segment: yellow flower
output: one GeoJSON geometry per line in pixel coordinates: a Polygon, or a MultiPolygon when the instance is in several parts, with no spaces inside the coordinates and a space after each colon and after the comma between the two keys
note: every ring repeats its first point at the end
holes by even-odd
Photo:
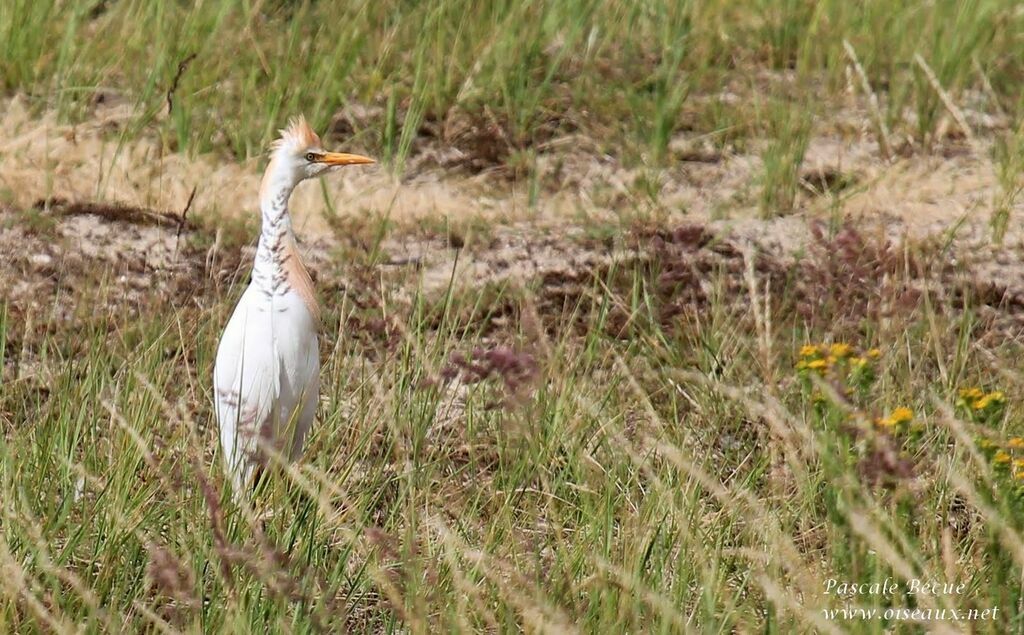
{"type": "Polygon", "coordinates": [[[959,390],[959,395],[962,399],[969,400],[974,400],[978,399],[982,397],[984,393],[980,389],[976,387],[968,388],[959,390]]]}
{"type": "Polygon", "coordinates": [[[811,369],[816,370],[821,370],[826,368],[827,364],[825,360],[817,359],[818,360],[813,360],[807,363],[806,366],[811,369]]]}
{"type": "MultiPolygon", "coordinates": [[[[979,446],[983,449],[988,449],[998,446],[988,438],[984,438],[979,441],[979,446]]],[[[1024,447],[1024,439],[1020,439],[1022,443],[1022,447],[1024,447]]],[[[1011,439],[1011,443],[1010,447],[1014,447],[1012,444],[1014,439],[1011,439]]]]}
{"type": "Polygon", "coordinates": [[[1014,449],[1024,449],[1024,438],[1018,437],[1012,437],[1007,443],[1007,447],[1014,449]]]}
{"type": "Polygon", "coordinates": [[[843,343],[833,343],[830,348],[831,355],[835,357],[842,358],[847,356],[852,352],[852,348],[849,344],[843,343]]]}
{"type": "Polygon", "coordinates": [[[881,427],[889,428],[894,426],[898,423],[891,417],[886,417],[882,418],[875,418],[875,424],[881,427]]]}
{"type": "Polygon", "coordinates": [[[1010,462],[1011,458],[1009,454],[1002,450],[999,450],[993,458],[994,462],[1001,464],[1005,464],[1010,462]]]}
{"type": "Polygon", "coordinates": [[[862,368],[866,366],[868,362],[867,358],[863,357],[856,357],[852,359],[853,365],[857,368],[862,368]]]}
{"type": "Polygon", "coordinates": [[[819,352],[819,346],[812,344],[806,344],[801,347],[800,352],[800,357],[811,357],[816,356],[819,352]]]}
{"type": "Polygon", "coordinates": [[[904,407],[899,407],[894,409],[890,416],[896,423],[908,422],[912,420],[914,415],[911,409],[904,407]]]}
{"type": "Polygon", "coordinates": [[[836,356],[832,355],[829,355],[826,360],[827,364],[831,366],[835,365],[839,360],[836,356]]]}
{"type": "Polygon", "coordinates": [[[1024,459],[1019,458],[1013,460],[1013,466],[1015,470],[1019,470],[1024,469],[1024,459]]]}
{"type": "Polygon", "coordinates": [[[881,351],[877,348],[873,348],[868,351],[867,352],[867,356],[871,358],[876,358],[880,357],[881,353],[881,351]]]}
{"type": "Polygon", "coordinates": [[[989,393],[985,393],[978,388],[970,388],[968,389],[962,389],[959,394],[962,400],[968,403],[971,408],[978,411],[984,410],[994,404],[1001,404],[1005,402],[1005,394],[1001,391],[997,390],[989,393]]]}
{"type": "Polygon", "coordinates": [[[1014,478],[1018,480],[1024,480],[1024,471],[1018,471],[1014,473],[1014,478]]]}

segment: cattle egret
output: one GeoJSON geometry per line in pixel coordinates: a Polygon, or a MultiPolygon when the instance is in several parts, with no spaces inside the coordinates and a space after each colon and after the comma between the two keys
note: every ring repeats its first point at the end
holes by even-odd
{"type": "Polygon", "coordinates": [[[298,457],[315,414],[319,392],[319,350],[318,346],[319,310],[310,275],[302,263],[295,242],[288,205],[291,193],[299,183],[345,166],[375,163],[372,159],[358,155],[323,151],[320,139],[302,117],[292,121],[272,147],[272,154],[261,183],[259,197],[262,225],[250,283],[240,299],[219,342],[214,371],[216,410],[225,468],[237,495],[241,495],[257,467],[264,464],[269,450],[294,460],[298,457]]]}

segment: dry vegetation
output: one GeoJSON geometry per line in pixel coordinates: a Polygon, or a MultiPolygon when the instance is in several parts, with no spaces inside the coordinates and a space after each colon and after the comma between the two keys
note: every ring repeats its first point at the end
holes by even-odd
{"type": "Polygon", "coordinates": [[[254,2],[154,3],[13,0],[0,5],[0,344],[0,631],[321,632],[814,632],[1021,631],[1024,596],[1024,433],[1020,333],[1024,325],[1020,57],[1024,15],[1014,3],[678,2],[254,2]],[[301,463],[280,466],[247,506],[231,503],[216,457],[209,380],[217,338],[248,277],[257,218],[252,212],[264,147],[286,115],[302,111],[328,133],[329,144],[382,157],[384,168],[305,186],[292,201],[324,307],[323,392],[316,430],[301,463]],[[881,583],[891,577],[899,592],[845,597],[825,592],[830,581],[881,583]],[[913,579],[965,584],[960,593],[910,594],[913,579]],[[942,620],[884,618],[887,609],[947,610],[942,620]],[[875,619],[829,612],[852,607],[879,611],[875,619]],[[966,611],[995,609],[993,619],[965,621],[966,611]]]}

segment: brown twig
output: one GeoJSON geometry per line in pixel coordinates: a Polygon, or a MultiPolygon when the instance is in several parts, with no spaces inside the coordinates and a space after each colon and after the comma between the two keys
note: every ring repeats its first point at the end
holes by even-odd
{"type": "Polygon", "coordinates": [[[194,185],[187,200],[186,205],[181,213],[176,233],[175,242],[175,256],[178,252],[178,246],[180,238],[180,235],[187,222],[187,215],[191,208],[197,189],[194,185]]]}
{"type": "Polygon", "coordinates": [[[197,53],[191,53],[183,60],[178,65],[177,70],[171,85],[166,94],[167,114],[170,115],[173,109],[173,100],[174,94],[178,87],[181,78],[192,61],[197,57],[197,53]]]}

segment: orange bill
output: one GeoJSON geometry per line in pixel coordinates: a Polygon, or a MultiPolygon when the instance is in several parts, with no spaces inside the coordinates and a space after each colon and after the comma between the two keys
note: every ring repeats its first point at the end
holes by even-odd
{"type": "Polygon", "coordinates": [[[334,166],[358,165],[363,164],[371,164],[376,163],[374,159],[360,155],[353,154],[328,152],[321,155],[318,159],[319,162],[334,166]]]}

